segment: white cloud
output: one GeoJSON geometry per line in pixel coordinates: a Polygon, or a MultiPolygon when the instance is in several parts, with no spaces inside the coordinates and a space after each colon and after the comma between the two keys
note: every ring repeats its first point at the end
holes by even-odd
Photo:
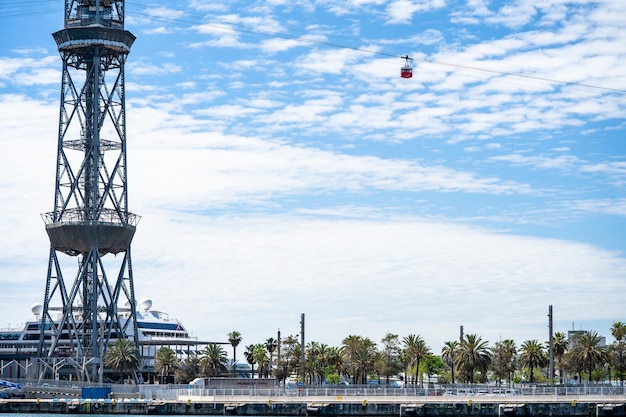
{"type": "Polygon", "coordinates": [[[518,166],[529,166],[535,169],[554,169],[591,174],[608,174],[613,181],[619,181],[618,184],[622,184],[626,179],[626,162],[618,161],[619,162],[608,161],[593,163],[579,159],[578,157],[571,155],[560,155],[555,157],[541,156],[527,156],[519,154],[504,155],[489,157],[494,161],[505,161],[518,166]]]}
{"type": "Polygon", "coordinates": [[[144,61],[138,61],[129,63],[128,68],[134,75],[157,75],[174,74],[182,72],[182,67],[180,65],[172,63],[166,63],[156,64],[148,63],[144,61]]]}
{"type": "Polygon", "coordinates": [[[330,50],[315,50],[308,53],[301,62],[296,65],[304,71],[312,71],[322,73],[339,74],[346,70],[347,66],[357,60],[357,57],[354,52],[348,49],[334,49],[330,50]]]}
{"type": "MultiPolygon", "coordinates": [[[[419,333],[437,350],[447,340],[456,338],[459,324],[493,342],[500,336],[520,340],[546,337],[546,313],[548,304],[554,304],[556,314],[562,323],[603,317],[611,303],[619,303],[626,263],[614,254],[578,244],[548,240],[502,235],[484,230],[414,219],[392,219],[381,221],[309,219],[289,216],[239,218],[235,217],[205,218],[176,214],[168,221],[168,213],[153,213],[138,235],[135,253],[144,276],[150,276],[151,297],[171,311],[181,304],[196,306],[204,311],[201,316],[182,311],[184,322],[201,334],[216,340],[235,328],[241,331],[246,341],[264,340],[281,327],[283,334],[295,333],[299,313],[307,313],[307,338],[337,346],[343,337],[356,332],[378,341],[388,330],[400,334],[419,333]],[[590,297],[588,282],[598,276],[603,276],[603,287],[612,296],[590,297]],[[178,266],[174,276],[151,267],[153,259],[156,264],[173,262],[178,266]],[[159,242],[160,249],[155,252],[145,246],[148,241],[159,242]],[[250,326],[250,311],[246,306],[253,306],[256,326],[250,326]],[[184,291],[172,291],[174,279],[182,284],[184,291]],[[229,319],[206,321],[205,317],[221,317],[226,313],[229,319]],[[582,315],[579,307],[583,302],[589,309],[582,315]],[[477,306],[485,306],[481,312],[476,311],[477,306]],[[199,258],[193,254],[198,252],[205,254],[199,258]]],[[[147,289],[138,282],[139,293],[147,289]]]]}
{"type": "Polygon", "coordinates": [[[151,7],[151,8],[146,9],[146,13],[151,16],[164,19],[170,20],[174,19],[178,19],[187,15],[187,13],[181,10],[177,10],[166,7],[159,7],[155,8],[151,7]]]}
{"type": "Polygon", "coordinates": [[[626,198],[622,198],[620,199],[611,199],[589,200],[581,200],[573,201],[568,203],[568,208],[597,214],[605,214],[626,217],[626,198]]]}
{"type": "Polygon", "coordinates": [[[402,24],[410,23],[413,18],[413,15],[417,13],[426,12],[444,7],[446,4],[446,0],[392,0],[388,5],[385,11],[387,14],[387,23],[392,24],[404,23],[402,24]]]}
{"type": "Polygon", "coordinates": [[[61,72],[58,66],[59,56],[46,56],[39,58],[0,58],[0,81],[8,82],[15,86],[36,86],[55,84],[60,84],[61,76],[61,72]]]}

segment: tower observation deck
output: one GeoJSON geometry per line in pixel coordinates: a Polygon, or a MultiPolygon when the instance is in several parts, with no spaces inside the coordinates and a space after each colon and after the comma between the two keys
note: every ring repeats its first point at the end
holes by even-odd
{"type": "Polygon", "coordinates": [[[50,249],[38,353],[40,377],[58,373],[59,367],[70,365],[81,380],[102,381],[105,356],[111,340],[127,339],[138,346],[135,300],[130,247],[139,218],[128,210],[126,140],[125,81],[124,65],[136,36],[124,29],[124,0],[65,0],[63,29],[53,34],[62,60],[62,72],[55,188],[53,211],[42,214],[50,243],[50,249]]]}

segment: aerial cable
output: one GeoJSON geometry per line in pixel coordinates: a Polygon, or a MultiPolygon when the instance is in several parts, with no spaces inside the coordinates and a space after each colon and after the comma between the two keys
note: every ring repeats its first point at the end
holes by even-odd
{"type": "MultiPolygon", "coordinates": [[[[193,24],[199,24],[219,30],[245,34],[267,38],[271,36],[313,45],[319,45],[337,49],[347,49],[366,54],[390,58],[400,58],[404,59],[408,56],[402,56],[386,52],[316,39],[304,36],[300,37],[292,34],[257,28],[251,29],[246,28],[242,25],[234,23],[221,24],[201,23],[204,17],[187,13],[183,15],[193,18],[197,18],[200,22],[177,18],[181,15],[166,9],[149,9],[153,10],[159,10],[172,16],[171,19],[161,15],[147,14],[140,14],[152,19],[193,24]]],[[[479,72],[502,76],[506,76],[568,86],[573,86],[618,93],[626,93],[626,89],[622,89],[575,81],[566,81],[555,78],[497,70],[476,66],[434,60],[410,58],[418,65],[421,63],[479,72]]],[[[145,9],[148,9],[144,5],[132,2],[125,2],[145,9]]]]}
{"type": "MultiPolygon", "coordinates": [[[[247,34],[247,36],[268,38],[272,36],[305,44],[325,46],[336,49],[346,49],[370,55],[391,58],[401,58],[405,60],[405,56],[372,49],[367,49],[304,36],[298,36],[289,33],[272,31],[258,28],[249,29],[240,24],[235,23],[219,24],[203,23],[205,16],[188,13],[179,13],[166,8],[150,8],[144,4],[126,1],[125,3],[144,10],[150,10],[159,14],[135,12],[133,15],[162,21],[183,23],[193,25],[202,25],[224,31],[247,34]]],[[[473,71],[502,76],[512,77],[568,86],[572,86],[617,93],[626,93],[625,89],[574,81],[566,81],[555,78],[497,70],[471,65],[424,59],[410,59],[417,64],[427,64],[456,69],[473,71]]],[[[26,11],[18,9],[14,12],[2,13],[2,17],[11,17],[52,13],[44,10],[26,11]]],[[[10,2],[0,3],[0,7],[8,5],[10,6],[23,5],[21,1],[12,1],[10,2]]],[[[50,3],[50,0],[34,0],[26,4],[41,3],[50,3]]]]}

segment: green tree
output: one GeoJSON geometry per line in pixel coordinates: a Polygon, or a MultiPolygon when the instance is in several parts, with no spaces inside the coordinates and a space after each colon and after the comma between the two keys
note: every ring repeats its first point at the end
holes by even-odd
{"type": "Polygon", "coordinates": [[[438,373],[446,367],[441,357],[432,354],[428,354],[424,356],[423,361],[424,367],[429,380],[430,380],[432,376],[438,373]]]}
{"type": "Polygon", "coordinates": [[[386,378],[386,385],[389,385],[390,377],[401,371],[402,367],[400,360],[400,356],[401,348],[398,335],[390,333],[387,333],[381,341],[382,343],[382,349],[380,353],[379,372],[386,378]]]}
{"type": "Polygon", "coordinates": [[[459,341],[446,341],[442,349],[441,354],[442,358],[446,364],[450,367],[451,371],[451,383],[454,384],[455,382],[454,362],[457,355],[459,351],[459,341]]]}
{"type": "Polygon", "coordinates": [[[501,384],[503,377],[510,385],[511,379],[516,367],[516,361],[517,349],[513,340],[505,339],[505,340],[497,342],[492,349],[492,357],[491,368],[497,380],[498,384],[501,384]]]}
{"type": "Polygon", "coordinates": [[[124,379],[124,373],[127,372],[132,375],[134,381],[137,381],[136,373],[139,363],[139,357],[136,345],[132,341],[125,339],[120,339],[109,347],[105,355],[104,361],[106,366],[122,374],[122,379],[124,379]]]}
{"type": "Polygon", "coordinates": [[[526,340],[520,348],[521,353],[518,360],[521,368],[525,369],[529,369],[530,381],[532,384],[534,381],[534,369],[543,367],[547,364],[548,358],[543,344],[535,340],[526,340]]]}
{"type": "Polygon", "coordinates": [[[227,355],[224,349],[219,345],[213,343],[206,346],[204,350],[202,351],[199,364],[202,371],[206,376],[211,377],[223,373],[227,371],[227,364],[228,362],[227,355]]]}
{"type": "Polygon", "coordinates": [[[624,374],[626,370],[626,325],[622,322],[618,321],[614,322],[610,330],[612,335],[615,339],[612,350],[613,354],[613,363],[618,373],[618,377],[623,388],[624,384],[624,374]]]}
{"type": "Polygon", "coordinates": [[[491,362],[491,358],[487,341],[483,341],[479,335],[475,334],[467,334],[461,341],[459,352],[456,359],[456,365],[458,370],[462,371],[466,382],[473,383],[476,372],[480,372],[483,379],[486,379],[486,374],[491,362]]]}
{"type": "Polygon", "coordinates": [[[200,372],[200,362],[199,358],[195,355],[189,355],[183,360],[179,362],[175,370],[175,380],[177,383],[181,383],[185,384],[190,382],[197,378],[200,372]]]}
{"type": "Polygon", "coordinates": [[[160,373],[160,383],[168,383],[170,374],[175,371],[179,361],[175,353],[171,348],[163,346],[156,352],[154,360],[155,360],[155,372],[160,373]]]}
{"type": "MultiPolygon", "coordinates": [[[[300,360],[300,342],[296,336],[291,335],[284,338],[281,342],[281,355],[279,363],[277,365],[276,376],[278,380],[284,382],[289,375],[299,374],[300,360]]],[[[248,356],[245,356],[249,364],[248,356]]]]}
{"type": "Polygon", "coordinates": [[[337,373],[335,368],[331,366],[330,366],[328,367],[327,368],[326,375],[325,377],[328,384],[333,385],[337,385],[341,383],[341,378],[339,374],[337,373]]]}

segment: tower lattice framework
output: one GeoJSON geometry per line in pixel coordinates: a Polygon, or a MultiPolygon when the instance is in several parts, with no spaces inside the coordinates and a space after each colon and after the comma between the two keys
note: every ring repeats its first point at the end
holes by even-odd
{"type": "Polygon", "coordinates": [[[54,210],[42,215],[50,242],[50,251],[41,323],[38,356],[41,364],[40,375],[57,374],[61,366],[72,365],[80,380],[102,380],[105,356],[111,340],[130,339],[138,349],[136,313],[130,246],[139,218],[128,210],[124,65],[135,37],[124,29],[124,0],[65,0],[63,29],[53,34],[62,60],[62,77],[59,118],[54,210]]]}

